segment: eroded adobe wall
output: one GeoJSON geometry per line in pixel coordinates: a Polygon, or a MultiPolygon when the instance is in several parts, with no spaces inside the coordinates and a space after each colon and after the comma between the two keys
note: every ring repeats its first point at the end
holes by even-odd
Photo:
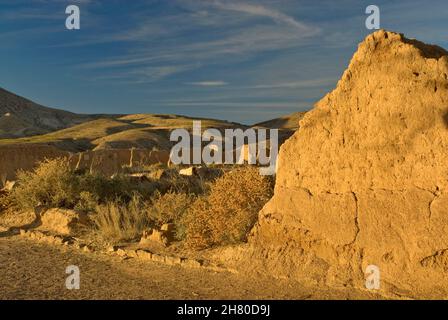
{"type": "Polygon", "coordinates": [[[448,161],[448,53],[439,47],[426,45],[391,32],[379,31],[367,37],[361,44],[335,90],[325,96],[300,122],[300,129],[281,146],[274,198],[261,211],[259,220],[250,237],[251,256],[257,267],[278,276],[301,278],[333,285],[364,287],[364,269],[372,263],[381,269],[382,288],[385,292],[409,295],[448,296],[448,161]]]}
{"type": "Polygon", "coordinates": [[[5,180],[15,180],[17,170],[21,169],[27,171],[32,170],[38,162],[42,161],[46,158],[50,159],[60,157],[70,157],[70,153],[60,150],[55,147],[46,145],[20,144],[6,145],[0,147],[0,177],[5,180]]]}

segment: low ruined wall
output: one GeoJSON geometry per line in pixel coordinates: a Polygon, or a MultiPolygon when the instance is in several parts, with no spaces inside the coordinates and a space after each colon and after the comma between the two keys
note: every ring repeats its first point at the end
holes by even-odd
{"type": "Polygon", "coordinates": [[[1,180],[14,180],[16,177],[17,170],[21,170],[28,171],[34,169],[37,163],[46,159],[51,159],[59,157],[70,157],[71,153],[60,150],[55,147],[46,145],[40,145],[24,144],[22,145],[9,145],[0,147],[0,176],[1,180]]]}
{"type": "Polygon", "coordinates": [[[0,176],[1,180],[15,180],[18,170],[22,170],[29,171],[34,169],[38,163],[46,159],[52,159],[60,157],[66,157],[70,163],[73,169],[86,170],[99,173],[106,175],[110,175],[121,172],[125,166],[132,166],[149,165],[159,163],[168,163],[169,155],[169,151],[161,151],[137,149],[119,149],[101,150],[81,152],[75,154],[60,150],[54,146],[44,145],[23,144],[23,145],[0,146],[0,176]]]}
{"type": "Polygon", "coordinates": [[[106,175],[110,175],[121,172],[125,166],[132,167],[162,163],[167,164],[169,160],[169,151],[161,151],[138,149],[106,149],[104,150],[99,150],[82,152],[73,157],[70,161],[74,168],[78,170],[88,170],[92,172],[98,172],[106,175]]]}

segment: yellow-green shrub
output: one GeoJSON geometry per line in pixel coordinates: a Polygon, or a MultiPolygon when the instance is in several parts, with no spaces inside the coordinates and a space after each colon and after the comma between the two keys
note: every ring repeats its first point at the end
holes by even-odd
{"type": "Polygon", "coordinates": [[[147,208],[147,213],[149,218],[155,226],[159,227],[166,223],[171,223],[175,224],[176,236],[179,239],[183,239],[185,231],[182,221],[184,215],[194,200],[194,196],[183,193],[178,193],[170,191],[164,194],[157,192],[152,199],[150,204],[147,208]]]}
{"type": "Polygon", "coordinates": [[[257,220],[259,211],[272,196],[273,192],[273,181],[272,177],[260,176],[258,168],[248,166],[235,169],[226,173],[215,181],[211,186],[210,193],[206,196],[200,197],[194,202],[185,215],[183,221],[186,231],[186,243],[192,247],[203,248],[223,244],[229,244],[236,243],[247,240],[248,233],[257,220]]]}
{"type": "Polygon", "coordinates": [[[9,198],[6,193],[1,193],[0,191],[0,214],[4,211],[8,209],[12,204],[9,198]]]}
{"type": "Polygon", "coordinates": [[[45,160],[39,164],[33,172],[18,171],[18,187],[14,189],[11,195],[14,201],[20,208],[27,209],[32,209],[39,205],[44,205],[54,207],[65,207],[69,208],[75,206],[79,195],[79,191],[78,180],[71,169],[67,160],[63,158],[57,159],[45,160]]]}

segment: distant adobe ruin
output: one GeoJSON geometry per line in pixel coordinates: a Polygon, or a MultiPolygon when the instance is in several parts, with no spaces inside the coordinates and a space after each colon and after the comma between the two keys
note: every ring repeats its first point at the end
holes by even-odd
{"type": "Polygon", "coordinates": [[[51,145],[37,144],[12,144],[0,146],[0,178],[3,180],[14,180],[18,170],[30,171],[36,167],[39,162],[44,160],[64,157],[68,159],[73,169],[84,170],[100,173],[106,175],[111,175],[122,172],[124,167],[128,166],[149,165],[159,163],[167,164],[169,160],[169,151],[162,150],[138,149],[106,149],[94,150],[77,153],[72,153],[61,150],[51,145]]]}

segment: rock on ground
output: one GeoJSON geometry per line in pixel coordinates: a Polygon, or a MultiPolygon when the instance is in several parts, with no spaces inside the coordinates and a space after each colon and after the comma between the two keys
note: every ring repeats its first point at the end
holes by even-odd
{"type": "Polygon", "coordinates": [[[41,229],[59,234],[65,235],[69,235],[75,233],[80,226],[88,224],[88,219],[86,215],[82,213],[72,210],[57,208],[53,208],[55,209],[50,209],[44,212],[41,217],[42,224],[39,229],[41,229]]]}

